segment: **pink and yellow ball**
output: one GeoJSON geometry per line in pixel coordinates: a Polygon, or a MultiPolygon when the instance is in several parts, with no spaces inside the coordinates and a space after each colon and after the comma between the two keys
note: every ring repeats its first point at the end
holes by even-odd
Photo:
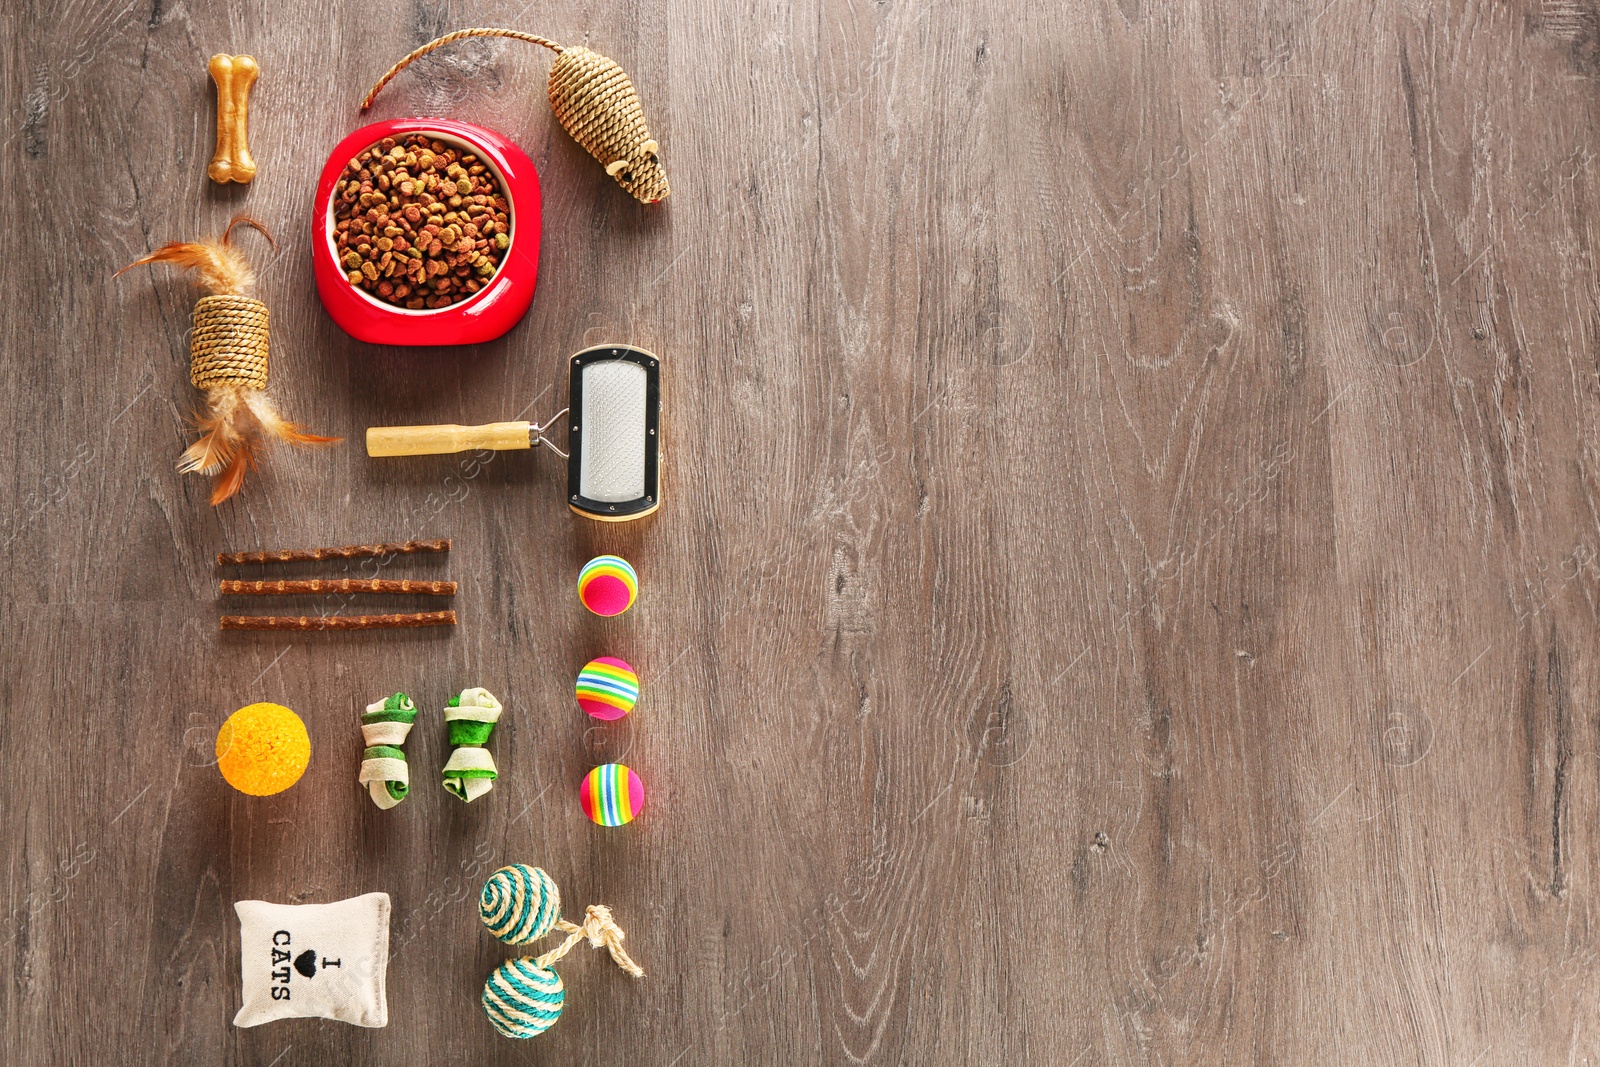
{"type": "Polygon", "coordinates": [[[626,560],[614,555],[602,555],[589,560],[581,570],[578,580],[578,593],[583,605],[596,614],[608,617],[622,614],[632,605],[637,596],[638,582],[636,571],[626,560]]]}
{"type": "Polygon", "coordinates": [[[586,776],[580,789],[580,801],[586,815],[598,825],[612,827],[623,825],[631,821],[643,807],[645,797],[642,779],[627,766],[619,764],[607,764],[595,768],[586,776]]]}
{"type": "Polygon", "coordinates": [[[577,701],[583,710],[596,719],[610,721],[622,718],[632,710],[639,698],[639,680],[637,675],[625,661],[614,657],[599,657],[586,664],[578,674],[575,689],[577,701]]]}

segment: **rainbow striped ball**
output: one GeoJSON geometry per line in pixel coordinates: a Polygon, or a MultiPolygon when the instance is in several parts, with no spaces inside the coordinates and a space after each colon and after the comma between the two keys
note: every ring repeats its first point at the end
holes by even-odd
{"type": "Polygon", "coordinates": [[[480,918],[494,936],[510,944],[526,944],[543,937],[553,928],[560,917],[560,899],[558,887],[543,869],[514,863],[497,871],[486,881],[480,896],[480,918]]]}
{"type": "Polygon", "coordinates": [[[637,703],[639,692],[639,677],[625,661],[612,657],[599,657],[586,664],[578,674],[575,690],[578,703],[583,710],[596,719],[611,721],[627,715],[637,703]]]}
{"type": "Polygon", "coordinates": [[[595,768],[586,776],[580,790],[580,799],[584,812],[596,824],[613,827],[629,823],[638,813],[644,804],[644,787],[638,775],[624,764],[607,764],[595,768]]]}
{"type": "Polygon", "coordinates": [[[587,608],[596,614],[608,617],[622,614],[632,605],[637,596],[638,582],[636,571],[626,560],[614,555],[602,555],[592,559],[583,566],[578,579],[578,591],[580,599],[587,608]]]}
{"type": "Polygon", "coordinates": [[[508,1037],[522,1039],[535,1037],[551,1027],[559,1019],[564,1003],[563,982],[553,969],[541,967],[531,956],[507,961],[495,969],[486,981],[482,996],[482,1005],[490,1021],[499,1032],[508,1037]]]}

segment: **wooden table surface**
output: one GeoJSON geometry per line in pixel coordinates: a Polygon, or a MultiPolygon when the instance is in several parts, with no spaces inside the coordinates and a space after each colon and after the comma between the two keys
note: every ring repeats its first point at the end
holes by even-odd
{"type": "MultiPolygon", "coordinates": [[[[6,13],[0,118],[3,489],[0,1063],[291,1064],[1569,1064],[1600,1058],[1600,706],[1600,376],[1596,91],[1600,18],[1591,2],[1034,3],[823,0],[793,4],[121,4],[66,1],[6,13]],[[614,56],[636,81],[675,190],[665,205],[636,206],[556,124],[543,95],[550,54],[517,42],[463,42],[401,74],[373,115],[451,115],[507,132],[537,162],[545,195],[539,293],[522,323],[495,343],[436,351],[355,344],[321,310],[310,272],[312,186],[366,88],[397,57],[438,33],[469,25],[511,25],[614,56]],[[565,510],[563,464],[546,452],[371,461],[360,446],[367,425],[543,417],[563,406],[568,354],[613,339],[656,350],[666,363],[666,503],[651,521],[604,527],[565,510]],[[174,472],[198,396],[186,380],[193,283],[164,268],[112,272],[164,242],[215,233],[240,209],[269,225],[280,251],[246,236],[272,316],[272,395],[300,422],[347,439],[329,451],[273,451],[236,501],[211,509],[205,479],[174,472]],[[241,1031],[237,899],[320,903],[380,889],[393,898],[387,1029],[299,1019],[241,1031]],[[217,579],[358,575],[357,567],[217,568],[219,550],[453,537],[449,557],[396,561],[384,576],[459,581],[457,628],[387,633],[219,634],[217,579]],[[475,1003],[485,975],[512,952],[481,929],[474,898],[488,873],[515,860],[545,866],[574,910],[609,903],[649,976],[633,981],[587,947],[565,960],[566,1016],[532,1043],[499,1038],[475,1003]],[[315,747],[305,779],[269,800],[238,796],[219,779],[210,746],[229,711],[265,699],[299,711],[315,747]],[[495,792],[468,807],[439,789],[445,698],[475,684],[504,698],[495,792]],[[425,711],[407,747],[418,788],[397,810],[380,813],[357,786],[360,707],[401,688],[425,711]],[[214,51],[256,55],[253,185],[208,182],[215,102],[204,64],[214,51]],[[609,652],[639,668],[645,697],[620,726],[592,728],[570,695],[578,666],[609,652]],[[576,799],[586,769],[616,759],[643,775],[649,807],[626,829],[591,826],[576,799]],[[618,621],[589,617],[573,594],[578,566],[603,550],[639,566],[641,601],[618,621]]],[[[359,613],[374,599],[264,600],[260,608],[359,613]]]]}

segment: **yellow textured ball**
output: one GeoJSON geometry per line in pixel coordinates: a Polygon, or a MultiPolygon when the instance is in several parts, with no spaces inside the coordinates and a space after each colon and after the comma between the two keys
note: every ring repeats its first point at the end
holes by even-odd
{"type": "Polygon", "coordinates": [[[255,796],[273,795],[287,789],[298,781],[308,765],[310,757],[310,739],[304,723],[294,711],[281,705],[263,702],[249,705],[234,712],[224,723],[218,733],[215,750],[219,768],[226,781],[240,792],[255,796]]]}

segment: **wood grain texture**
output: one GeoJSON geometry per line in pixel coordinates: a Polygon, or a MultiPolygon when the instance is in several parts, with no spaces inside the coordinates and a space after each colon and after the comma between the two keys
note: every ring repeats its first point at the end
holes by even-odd
{"type": "Polygon", "coordinates": [[[0,82],[0,194],[7,208],[0,456],[4,877],[0,888],[0,1063],[505,1064],[1544,1064],[1600,1059],[1600,671],[1600,278],[1596,264],[1600,11],[1590,0],[1026,3],[1004,0],[534,6],[504,3],[129,5],[69,0],[6,11],[0,82]],[[358,122],[358,97],[392,61],[440,32],[506,24],[613,56],[637,85],[675,191],[658,209],[635,205],[553,121],[543,95],[548,56],[519,44],[469,40],[417,62],[380,97],[374,116],[448,115],[506,131],[539,165],[545,201],[539,293],[526,320],[499,342],[450,351],[354,344],[323,314],[311,282],[309,204],[324,154],[358,122]],[[196,399],[185,374],[192,284],[164,272],[113,270],[165,242],[217,231],[240,208],[271,225],[282,252],[252,246],[273,320],[272,390],[288,412],[347,443],[328,451],[274,451],[237,500],[211,510],[206,480],[173,471],[196,399]],[[538,451],[371,461],[358,446],[364,426],[542,419],[561,407],[569,353],[611,340],[664,357],[665,505],[641,524],[594,525],[566,511],[561,466],[538,451]],[[376,889],[394,898],[388,1028],[372,1031],[302,1019],[240,1031],[236,899],[324,902],[376,889]],[[459,627],[334,635],[216,633],[219,551],[452,537],[450,554],[229,569],[226,578],[459,579],[459,627]],[[475,1003],[483,978],[511,952],[481,929],[472,901],[488,873],[515,860],[549,869],[569,908],[609,904],[648,976],[636,982],[590,951],[564,959],[565,1017],[532,1044],[496,1037],[475,1003]],[[215,729],[231,710],[259,699],[288,704],[308,721],[314,760],[301,784],[265,801],[232,794],[211,765],[215,729]],[[501,696],[496,791],[468,807],[429,783],[448,753],[440,711],[450,692],[475,684],[501,696]],[[378,812],[357,785],[360,709],[399,689],[423,709],[406,749],[419,785],[394,812],[378,812]],[[204,64],[215,51],[257,56],[248,188],[207,181],[215,102],[204,64]],[[575,793],[590,766],[618,759],[643,775],[649,807],[625,830],[589,825],[575,793]],[[620,724],[592,725],[571,698],[580,665],[609,653],[639,670],[643,699],[620,724]],[[605,550],[638,566],[640,602],[614,621],[588,615],[572,589],[581,561],[605,550]]]}

